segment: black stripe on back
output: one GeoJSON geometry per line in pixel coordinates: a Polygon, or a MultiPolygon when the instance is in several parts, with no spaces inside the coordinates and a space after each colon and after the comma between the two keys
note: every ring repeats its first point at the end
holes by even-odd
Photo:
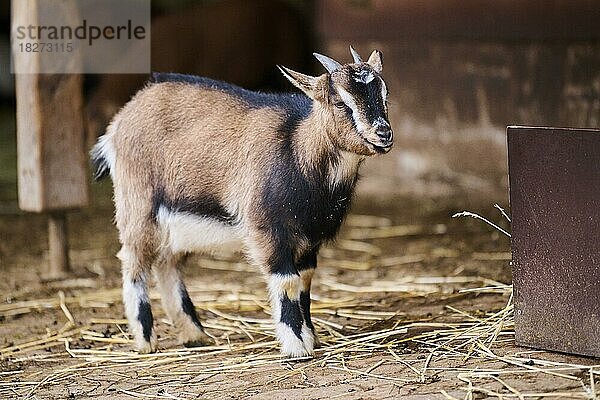
{"type": "Polygon", "coordinates": [[[312,100],[302,93],[265,93],[248,90],[232,84],[204,77],[174,73],[161,73],[153,72],[151,82],[154,83],[162,83],[167,82],[182,83],[194,85],[207,89],[216,90],[229,94],[243,101],[251,108],[259,109],[262,108],[279,108],[286,111],[288,118],[294,121],[306,119],[312,109],[312,100]]]}

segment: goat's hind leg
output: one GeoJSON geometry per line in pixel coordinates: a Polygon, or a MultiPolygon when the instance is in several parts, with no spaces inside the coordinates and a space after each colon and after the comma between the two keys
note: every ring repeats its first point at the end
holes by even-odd
{"type": "Polygon", "coordinates": [[[185,255],[177,255],[173,254],[168,250],[164,250],[158,258],[154,266],[154,271],[161,297],[163,307],[167,315],[174,325],[179,331],[180,342],[187,347],[206,345],[212,342],[209,336],[205,333],[194,306],[190,298],[180,273],[179,267],[185,259],[185,255]]]}
{"type": "Polygon", "coordinates": [[[140,353],[150,353],[156,351],[157,347],[157,338],[153,326],[153,316],[148,295],[147,283],[148,261],[143,257],[143,252],[133,246],[123,245],[117,256],[122,262],[123,286],[123,296],[124,306],[130,329],[134,337],[135,345],[137,349],[140,353]]]}

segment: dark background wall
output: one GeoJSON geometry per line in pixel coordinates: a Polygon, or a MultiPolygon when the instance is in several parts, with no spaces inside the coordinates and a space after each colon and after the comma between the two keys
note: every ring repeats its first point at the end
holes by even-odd
{"type": "Polygon", "coordinates": [[[384,75],[390,86],[392,118],[398,140],[392,156],[369,163],[369,175],[376,175],[379,179],[370,179],[362,186],[363,192],[389,195],[406,192],[435,197],[459,196],[469,201],[507,201],[505,126],[515,124],[590,127],[599,127],[600,120],[600,1],[518,1],[434,0],[423,2],[411,2],[388,0],[323,0],[317,2],[316,15],[317,35],[326,51],[338,59],[349,60],[348,43],[353,43],[365,57],[374,47],[384,51],[384,75]]]}
{"type": "MultiPolygon", "coordinates": [[[[582,0],[506,1],[458,0],[399,1],[395,0],[156,0],[153,1],[152,64],[154,70],[199,74],[229,81],[252,89],[271,90],[293,90],[277,72],[276,63],[314,74],[323,71],[309,56],[312,51],[321,51],[341,61],[351,61],[347,45],[352,44],[366,57],[376,47],[384,52],[384,75],[391,91],[390,111],[397,138],[395,148],[389,155],[369,161],[363,175],[368,176],[360,186],[361,195],[387,202],[399,193],[434,198],[453,198],[465,203],[507,201],[505,126],[515,124],[598,127],[600,120],[600,1],[582,0]]],[[[108,120],[146,80],[148,76],[112,75],[86,76],[86,118],[89,143],[102,133],[108,120]]],[[[2,1],[0,5],[0,99],[3,105],[2,118],[12,118],[13,96],[12,77],[8,72],[10,1],[2,1]]],[[[14,130],[5,130],[0,133],[5,153],[14,145],[14,130]]],[[[10,121],[1,126],[13,127],[10,121]]]]}

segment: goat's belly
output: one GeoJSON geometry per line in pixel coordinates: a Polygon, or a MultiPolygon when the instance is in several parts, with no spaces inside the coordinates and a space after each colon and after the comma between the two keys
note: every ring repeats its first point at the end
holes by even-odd
{"type": "Polygon", "coordinates": [[[183,252],[225,250],[240,250],[243,238],[239,225],[233,225],[225,223],[213,218],[200,216],[185,212],[172,212],[161,206],[157,215],[157,219],[163,236],[163,244],[169,247],[174,253],[183,252]]]}

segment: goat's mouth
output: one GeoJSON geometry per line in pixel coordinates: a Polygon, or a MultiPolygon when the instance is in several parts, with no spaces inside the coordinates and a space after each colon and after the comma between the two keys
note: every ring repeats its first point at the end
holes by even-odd
{"type": "Polygon", "coordinates": [[[386,153],[390,151],[393,145],[393,141],[385,142],[379,142],[375,143],[367,139],[364,139],[368,144],[375,152],[375,153],[382,154],[386,153]]]}

